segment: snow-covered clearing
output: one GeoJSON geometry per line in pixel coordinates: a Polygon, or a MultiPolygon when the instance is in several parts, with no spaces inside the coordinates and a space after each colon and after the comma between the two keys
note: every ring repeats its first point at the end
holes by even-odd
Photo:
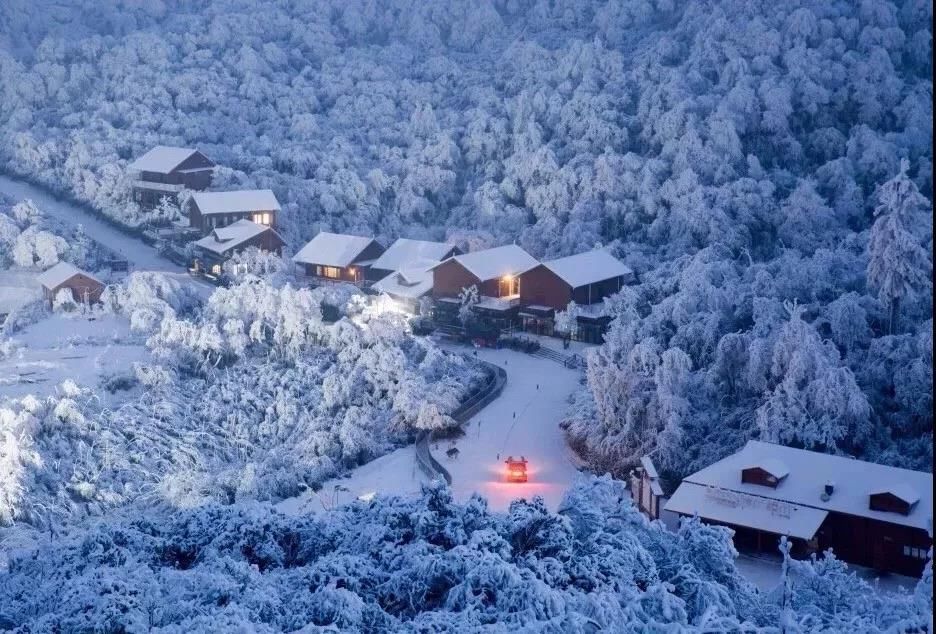
{"type": "MultiPolygon", "coordinates": [[[[149,353],[139,338],[130,334],[129,321],[113,315],[93,316],[59,314],[30,325],[11,339],[15,348],[8,358],[0,358],[0,397],[18,398],[31,394],[41,397],[53,394],[65,380],[73,380],[77,385],[97,388],[103,378],[132,370],[132,363],[149,359],[149,353]]],[[[128,394],[117,391],[114,395],[103,389],[97,389],[98,393],[109,407],[128,394]]]]}
{"type": "Polygon", "coordinates": [[[35,271],[17,269],[13,270],[0,271],[0,315],[11,312],[42,297],[41,288],[36,278],[37,274],[35,271]]]}
{"type": "MultiPolygon", "coordinates": [[[[566,410],[568,397],[578,384],[581,373],[564,367],[552,361],[509,350],[479,349],[477,357],[505,368],[508,378],[503,393],[464,426],[465,436],[453,441],[440,441],[432,444],[433,455],[450,471],[453,479],[452,490],[457,500],[465,500],[476,492],[487,498],[492,509],[505,510],[513,499],[542,496],[550,509],[555,510],[567,489],[579,475],[573,454],[566,446],[559,424],[566,410]],[[529,482],[522,484],[509,484],[504,481],[504,461],[508,455],[523,456],[529,460],[529,482]],[[452,446],[460,451],[456,459],[446,458],[446,452],[452,446]]],[[[354,470],[349,477],[328,481],[318,493],[309,493],[283,501],[278,507],[286,513],[314,512],[331,507],[335,501],[346,503],[371,494],[409,494],[417,492],[427,477],[416,466],[413,447],[405,447],[375,460],[354,470]]]]}
{"type": "Polygon", "coordinates": [[[139,270],[166,271],[181,272],[183,268],[158,255],[154,249],[133,236],[100,219],[82,207],[60,199],[46,191],[31,184],[0,174],[0,191],[11,196],[16,200],[31,199],[43,213],[72,226],[82,225],[87,233],[95,240],[127,259],[132,268],[139,270]]]}

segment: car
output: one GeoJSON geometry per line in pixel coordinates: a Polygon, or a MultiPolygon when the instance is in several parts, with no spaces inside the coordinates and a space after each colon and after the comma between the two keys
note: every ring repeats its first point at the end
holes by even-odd
{"type": "Polygon", "coordinates": [[[506,478],[509,483],[524,483],[528,481],[527,468],[527,461],[522,455],[519,459],[515,459],[510,455],[505,462],[507,466],[506,478]]]}

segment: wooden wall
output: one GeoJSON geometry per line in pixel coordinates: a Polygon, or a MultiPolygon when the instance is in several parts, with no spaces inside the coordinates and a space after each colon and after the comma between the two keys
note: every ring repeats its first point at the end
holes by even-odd
{"type": "Polygon", "coordinates": [[[98,302],[105,286],[100,282],[85,275],[80,273],[73,276],[60,285],[52,289],[43,289],[45,298],[51,302],[61,289],[66,288],[71,290],[74,301],[81,303],[87,302],[92,303],[98,302]]]}
{"type": "MultiPolygon", "coordinates": [[[[433,268],[433,284],[432,297],[458,297],[463,288],[477,285],[480,293],[485,294],[482,288],[484,286],[478,278],[455,260],[448,260],[433,268]]],[[[496,280],[494,286],[496,290],[496,280]]]]}
{"type": "Polygon", "coordinates": [[[520,300],[522,305],[535,305],[548,306],[560,310],[565,310],[572,296],[572,290],[570,286],[549,269],[541,264],[524,273],[520,277],[520,300]]]}

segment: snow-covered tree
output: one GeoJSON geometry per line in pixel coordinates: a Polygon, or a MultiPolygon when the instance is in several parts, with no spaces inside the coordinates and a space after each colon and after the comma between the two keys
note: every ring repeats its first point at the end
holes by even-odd
{"type": "Polygon", "coordinates": [[[875,291],[880,299],[889,306],[888,331],[894,330],[900,304],[903,299],[931,290],[932,258],[921,243],[921,238],[932,240],[932,205],[919,191],[916,185],[908,176],[909,162],[902,159],[899,173],[881,187],[878,193],[879,203],[875,209],[876,221],[871,229],[867,275],[869,287],[875,291]]]}

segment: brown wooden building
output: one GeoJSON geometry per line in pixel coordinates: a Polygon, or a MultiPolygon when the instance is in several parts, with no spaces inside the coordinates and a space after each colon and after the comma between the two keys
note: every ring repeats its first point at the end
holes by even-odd
{"type": "Polygon", "coordinates": [[[457,300],[463,290],[473,286],[477,288],[480,300],[473,309],[477,315],[499,329],[510,327],[516,324],[521,300],[521,275],[538,264],[537,260],[517,245],[506,245],[499,247],[453,256],[434,266],[432,295],[436,302],[436,319],[442,323],[453,322],[459,306],[457,300]]]}
{"type": "Polygon", "coordinates": [[[242,219],[228,226],[216,228],[208,235],[195,242],[197,255],[192,265],[192,271],[218,278],[224,271],[224,265],[232,256],[251,247],[279,254],[285,242],[279,234],[271,227],[259,224],[246,219],[242,219]]]}
{"type": "Polygon", "coordinates": [[[59,262],[38,276],[38,280],[43,290],[43,295],[51,306],[58,293],[63,289],[70,289],[73,299],[76,303],[89,304],[99,301],[105,285],[88,273],[66,262],[59,262]]]}
{"type": "Polygon", "coordinates": [[[775,552],[780,535],[792,539],[795,554],[802,556],[832,548],[837,557],[850,563],[911,576],[920,576],[932,543],[933,477],[931,473],[919,472],[751,440],[739,451],[685,478],[665,506],[666,510],[686,516],[698,516],[706,522],[728,526],[735,530],[735,545],[743,550],[766,550],[775,552]]]}
{"type": "Polygon", "coordinates": [[[158,206],[162,198],[168,198],[178,203],[178,193],[185,189],[200,191],[210,186],[215,164],[199,151],[194,149],[164,146],[156,146],[127,166],[132,175],[132,197],[143,209],[150,210],[158,206]]]}
{"type": "Polygon", "coordinates": [[[188,213],[190,226],[199,230],[203,235],[207,235],[216,228],[228,226],[241,220],[246,220],[275,229],[277,225],[277,215],[281,209],[278,201],[270,189],[262,190],[241,190],[218,192],[201,192],[193,194],[188,203],[188,213]]]}
{"type": "Polygon", "coordinates": [[[520,300],[523,307],[520,314],[525,330],[538,334],[554,335],[554,312],[564,310],[573,300],[581,309],[577,339],[595,343],[600,342],[611,317],[602,310],[605,298],[619,291],[623,285],[634,282],[634,275],[630,268],[603,250],[595,250],[540,263],[520,276],[520,300]]]}
{"type": "Polygon", "coordinates": [[[374,281],[374,274],[369,270],[374,261],[384,253],[383,245],[371,238],[326,232],[321,232],[292,257],[295,263],[301,267],[306,276],[317,282],[343,282],[361,285],[374,281]]]}

